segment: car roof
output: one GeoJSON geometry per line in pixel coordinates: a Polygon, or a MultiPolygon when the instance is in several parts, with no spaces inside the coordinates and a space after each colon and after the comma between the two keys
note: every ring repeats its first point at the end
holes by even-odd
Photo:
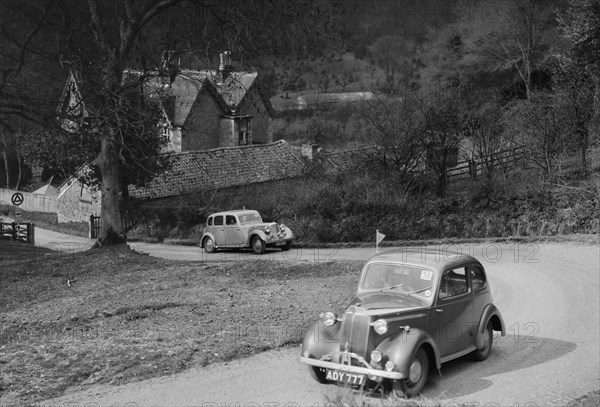
{"type": "Polygon", "coordinates": [[[258,213],[256,210],[229,210],[231,211],[226,211],[214,213],[213,213],[208,216],[223,215],[233,215],[248,214],[253,213],[251,214],[258,213]]]}
{"type": "Polygon", "coordinates": [[[382,252],[370,258],[367,263],[374,262],[397,262],[405,264],[420,266],[425,266],[435,270],[442,270],[457,265],[471,262],[478,263],[477,259],[469,255],[448,251],[442,248],[436,249],[429,249],[418,247],[405,247],[407,248],[395,249],[382,252]]]}

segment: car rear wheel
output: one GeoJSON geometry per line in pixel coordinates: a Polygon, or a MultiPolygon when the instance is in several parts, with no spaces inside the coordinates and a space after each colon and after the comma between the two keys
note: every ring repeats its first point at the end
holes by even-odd
{"type": "Polygon", "coordinates": [[[251,241],[251,247],[254,253],[257,254],[262,254],[264,253],[266,249],[266,245],[264,241],[258,236],[254,236],[251,241]]]}
{"type": "Polygon", "coordinates": [[[411,398],[419,395],[425,384],[428,376],[429,362],[428,356],[423,348],[419,348],[410,364],[408,377],[403,379],[394,381],[393,386],[394,393],[398,396],[407,398],[411,398]]]}
{"type": "Polygon", "coordinates": [[[486,360],[489,356],[491,352],[492,345],[493,339],[493,329],[491,321],[489,321],[483,334],[483,343],[482,347],[475,350],[472,354],[474,359],[478,361],[482,361],[486,360]]]}
{"type": "Polygon", "coordinates": [[[203,241],[203,245],[205,252],[210,253],[214,253],[216,249],[215,246],[214,242],[210,237],[206,237],[203,241]]]}

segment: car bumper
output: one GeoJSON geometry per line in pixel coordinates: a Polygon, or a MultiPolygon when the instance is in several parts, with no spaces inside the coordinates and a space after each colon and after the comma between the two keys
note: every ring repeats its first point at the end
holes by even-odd
{"type": "Polygon", "coordinates": [[[299,362],[317,367],[329,369],[344,372],[367,375],[368,376],[374,376],[388,379],[397,380],[403,379],[404,375],[399,372],[379,370],[378,369],[348,365],[327,361],[307,357],[299,356],[299,362]]]}

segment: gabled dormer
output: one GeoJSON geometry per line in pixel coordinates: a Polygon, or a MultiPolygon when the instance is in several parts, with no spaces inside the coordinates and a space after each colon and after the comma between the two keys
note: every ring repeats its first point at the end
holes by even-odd
{"type": "Polygon", "coordinates": [[[60,125],[66,132],[74,133],[78,131],[89,117],[89,114],[86,108],[81,91],[81,81],[78,74],[71,70],[70,69],[57,109],[57,118],[60,125]]]}

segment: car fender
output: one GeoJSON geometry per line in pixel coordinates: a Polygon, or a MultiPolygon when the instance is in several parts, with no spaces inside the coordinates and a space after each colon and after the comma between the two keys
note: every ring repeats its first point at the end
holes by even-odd
{"type": "Polygon", "coordinates": [[[285,233],[285,239],[292,240],[290,239],[294,239],[294,235],[292,231],[289,227],[285,227],[284,231],[285,233]]]}
{"type": "Polygon", "coordinates": [[[213,234],[209,232],[203,234],[200,240],[200,247],[203,248],[204,248],[204,244],[203,246],[204,240],[207,236],[208,237],[212,239],[215,245],[215,247],[218,247],[216,240],[213,234]]]}
{"type": "Polygon", "coordinates": [[[263,231],[259,229],[255,229],[249,233],[247,243],[246,241],[246,246],[250,246],[252,239],[255,236],[259,236],[263,241],[268,242],[267,236],[266,235],[263,231]]]}
{"type": "Polygon", "coordinates": [[[387,356],[388,360],[392,361],[398,371],[408,375],[409,369],[415,354],[419,348],[425,345],[431,363],[432,359],[439,373],[441,366],[441,360],[439,351],[435,342],[428,333],[418,328],[410,328],[409,332],[403,331],[398,334],[383,340],[377,348],[383,355],[387,356]]]}
{"type": "Polygon", "coordinates": [[[304,337],[302,345],[302,356],[308,351],[308,356],[314,358],[319,359],[325,355],[331,355],[339,352],[339,340],[341,329],[341,322],[328,327],[324,326],[323,321],[319,320],[307,332],[304,337]]]}
{"type": "Polygon", "coordinates": [[[480,317],[475,340],[475,344],[478,348],[483,346],[483,338],[484,332],[489,321],[492,320],[492,326],[494,331],[500,331],[502,336],[505,336],[505,324],[501,315],[497,307],[493,304],[488,304],[484,309],[480,317]]]}

